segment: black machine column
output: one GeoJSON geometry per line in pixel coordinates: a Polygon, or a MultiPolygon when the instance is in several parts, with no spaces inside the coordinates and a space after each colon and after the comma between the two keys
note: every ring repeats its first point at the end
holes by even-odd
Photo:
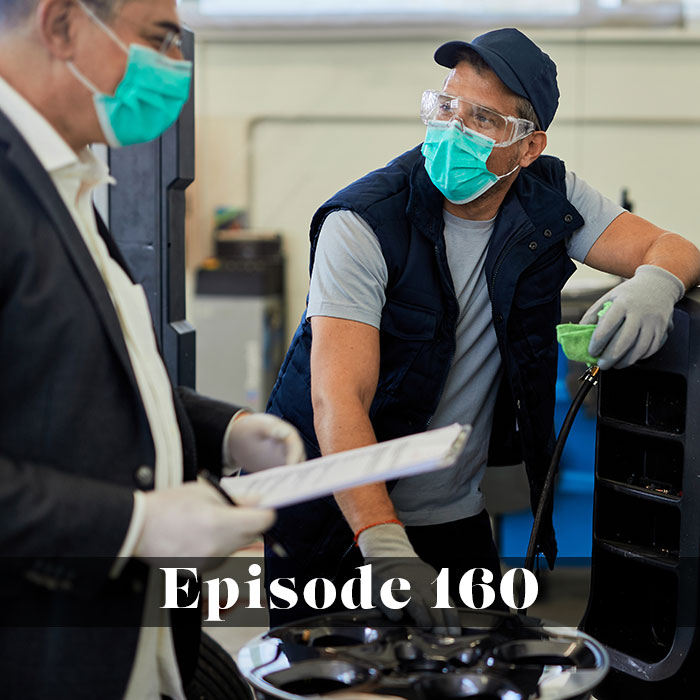
{"type": "MultiPolygon", "coordinates": [[[[158,339],[165,358],[167,369],[174,383],[194,387],[195,383],[195,330],[185,319],[185,191],[194,178],[194,88],[179,120],[161,138],[145,144],[121,149],[109,149],[110,169],[118,184],[110,189],[108,208],[109,226],[137,281],[145,287],[158,339]]],[[[194,33],[183,31],[183,54],[191,61],[194,56],[194,33]]]]}
{"type": "Polygon", "coordinates": [[[600,700],[698,697],[697,675],[700,668],[700,574],[698,568],[700,549],[700,289],[694,289],[675,307],[673,332],[659,353],[629,369],[601,372],[598,417],[591,593],[582,628],[608,647],[612,671],[595,695],[600,700]]]}

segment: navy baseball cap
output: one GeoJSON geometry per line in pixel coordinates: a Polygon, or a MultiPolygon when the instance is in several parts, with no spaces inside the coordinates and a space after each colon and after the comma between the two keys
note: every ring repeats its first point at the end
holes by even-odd
{"type": "Polygon", "coordinates": [[[503,28],[480,35],[471,42],[453,41],[444,44],[435,51],[434,58],[437,63],[451,69],[458,63],[460,50],[470,49],[477,53],[512,92],[529,100],[533,107],[542,129],[546,130],[552,121],[557,109],[560,94],[557,84],[557,69],[552,59],[519,30],[512,28],[503,28]]]}

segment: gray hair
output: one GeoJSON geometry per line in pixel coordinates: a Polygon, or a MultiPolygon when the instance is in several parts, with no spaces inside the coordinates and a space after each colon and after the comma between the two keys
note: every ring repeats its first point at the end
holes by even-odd
{"type": "MultiPolygon", "coordinates": [[[[12,26],[16,26],[27,20],[36,9],[41,0],[0,0],[0,25],[12,26]]],[[[129,0],[82,0],[83,3],[91,9],[101,18],[107,21],[111,19],[118,8],[129,0]]]]}
{"type": "MultiPolygon", "coordinates": [[[[493,71],[480,55],[474,50],[467,48],[462,48],[456,54],[457,62],[467,61],[479,75],[486,71],[493,71]]],[[[540,131],[541,127],[534,109],[530,101],[526,98],[514,93],[506,86],[507,90],[513,94],[516,99],[516,110],[520,118],[533,122],[535,126],[535,130],[540,131]]]]}

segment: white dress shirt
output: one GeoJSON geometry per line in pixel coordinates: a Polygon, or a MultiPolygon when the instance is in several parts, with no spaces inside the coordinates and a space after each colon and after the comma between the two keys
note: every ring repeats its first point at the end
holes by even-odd
{"type": "MultiPolygon", "coordinates": [[[[0,77],[0,108],[22,135],[53,181],[76,225],[106,286],[116,311],[153,438],[156,456],[155,471],[155,489],[161,489],[180,484],[183,480],[182,444],[173,401],[171,384],[157,346],[145,293],[141,285],[133,284],[119,264],[112,259],[98,231],[91,193],[96,187],[105,183],[114,184],[107,167],[87,148],[77,155],[46,119],[12,87],[0,77]]],[[[171,631],[164,616],[163,627],[141,627],[136,655],[126,695],[127,700],[159,700],[162,693],[176,700],[185,699],[176,661],[171,631]]],[[[144,495],[136,490],[132,520],[119,556],[130,557],[142,527],[144,515],[144,495]]],[[[147,601],[158,601],[157,576],[150,574],[147,586],[147,601]]],[[[146,602],[158,609],[158,603],[146,602]]]]}

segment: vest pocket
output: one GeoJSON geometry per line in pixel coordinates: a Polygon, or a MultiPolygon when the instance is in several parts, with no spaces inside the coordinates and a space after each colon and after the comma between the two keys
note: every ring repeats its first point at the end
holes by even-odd
{"type": "Polygon", "coordinates": [[[522,274],[517,285],[510,323],[513,341],[525,344],[534,356],[540,359],[546,358],[550,361],[556,361],[556,326],[560,321],[560,293],[564,285],[576,268],[566,253],[563,244],[552,255],[548,254],[533,267],[522,274]]]}
{"type": "Polygon", "coordinates": [[[434,340],[437,327],[437,311],[409,304],[400,301],[389,299],[384,306],[380,328],[380,339],[381,349],[380,372],[376,401],[380,403],[384,394],[392,395],[397,391],[405,376],[416,360],[420,352],[434,340]]]}
{"type": "Polygon", "coordinates": [[[433,310],[419,307],[395,300],[387,300],[382,312],[380,330],[400,339],[407,340],[429,340],[434,338],[437,324],[437,313],[433,310]]]}
{"type": "Polygon", "coordinates": [[[562,245],[536,262],[532,267],[525,270],[519,278],[515,294],[514,305],[521,309],[528,309],[551,301],[558,296],[566,282],[576,269],[575,265],[569,258],[562,245]]]}

